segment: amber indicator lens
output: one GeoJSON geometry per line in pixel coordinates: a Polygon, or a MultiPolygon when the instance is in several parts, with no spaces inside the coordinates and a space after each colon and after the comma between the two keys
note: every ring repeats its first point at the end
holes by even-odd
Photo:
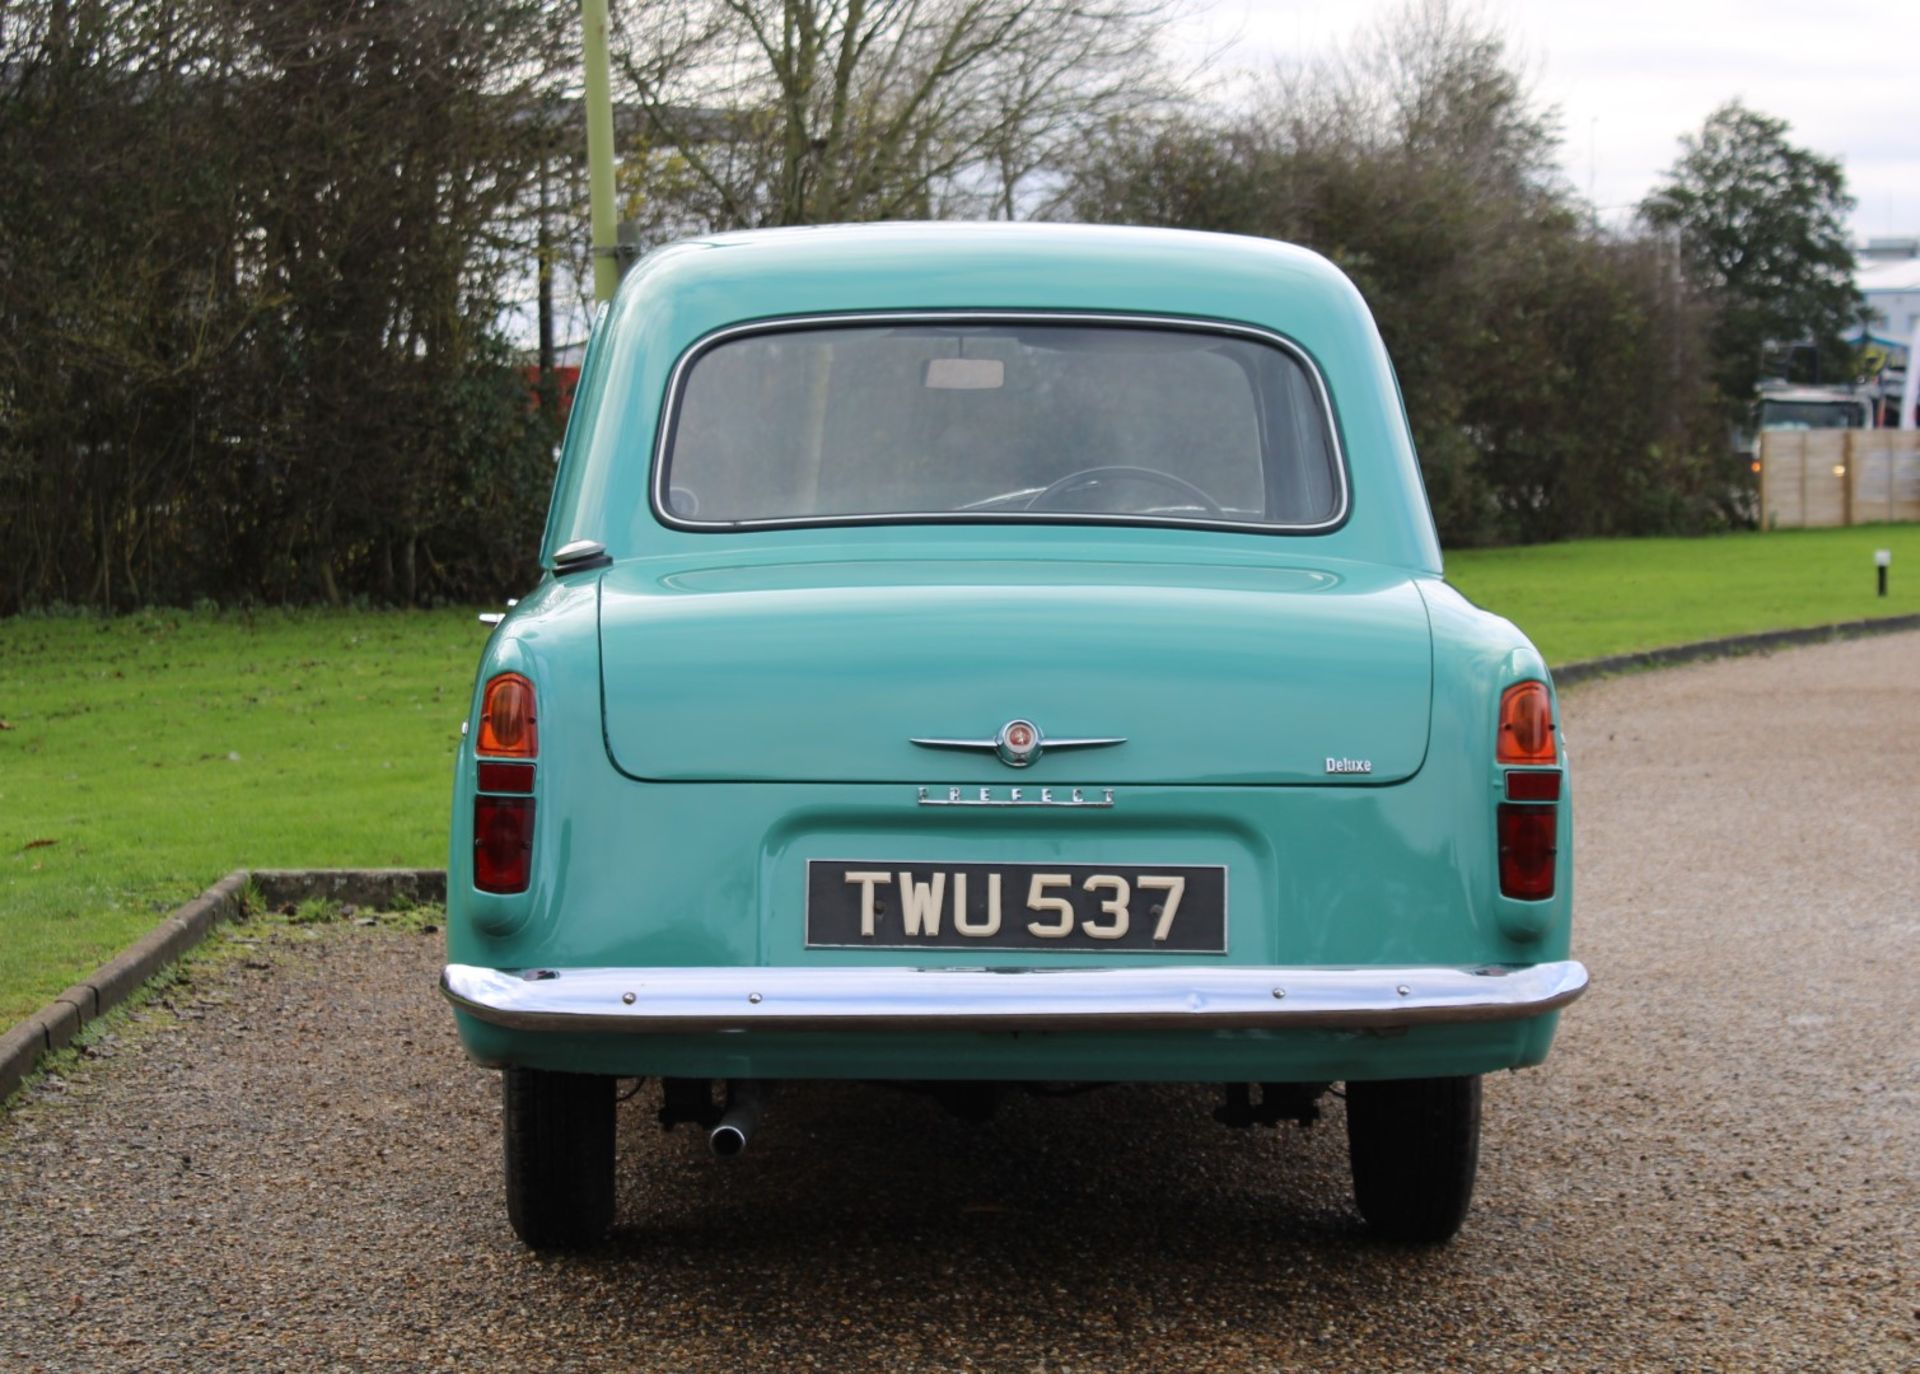
{"type": "Polygon", "coordinates": [[[530,797],[481,797],[476,799],[474,817],[474,885],[481,891],[497,893],[517,893],[527,889],[530,873],[530,859],[534,818],[534,802],[530,797]]]}
{"type": "Polygon", "coordinates": [[[534,765],[525,763],[482,762],[478,763],[478,785],[480,791],[494,793],[529,794],[533,791],[534,765]]]}
{"type": "Polygon", "coordinates": [[[1501,702],[1497,757],[1500,764],[1555,764],[1556,758],[1550,697],[1544,682],[1523,682],[1506,689],[1501,702]]]}
{"type": "Polygon", "coordinates": [[[476,751],[484,755],[501,755],[531,758],[536,756],[538,747],[534,689],[530,682],[519,674],[504,674],[489,680],[484,695],[476,751]]]}
{"type": "Polygon", "coordinates": [[[1509,801],[1554,802],[1561,797],[1561,775],[1557,772],[1516,771],[1508,774],[1506,780],[1506,796],[1509,801]]]}
{"type": "Polygon", "coordinates": [[[1498,839],[1500,885],[1503,896],[1525,900],[1543,900],[1553,896],[1555,884],[1555,862],[1557,850],[1557,809],[1553,807],[1503,804],[1498,807],[1498,839]]]}

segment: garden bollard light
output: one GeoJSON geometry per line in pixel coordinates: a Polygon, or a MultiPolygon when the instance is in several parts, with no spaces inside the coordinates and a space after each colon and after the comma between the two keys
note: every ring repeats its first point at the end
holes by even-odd
{"type": "Polygon", "coordinates": [[[1877,573],[1878,596],[1884,598],[1888,593],[1888,585],[1889,569],[1891,561],[1891,550],[1887,549],[1876,550],[1875,561],[1877,573]]]}

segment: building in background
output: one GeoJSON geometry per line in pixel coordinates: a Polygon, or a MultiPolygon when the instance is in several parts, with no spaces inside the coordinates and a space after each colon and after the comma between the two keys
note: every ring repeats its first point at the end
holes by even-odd
{"type": "Polygon", "coordinates": [[[1861,253],[1855,280],[1874,319],[1875,335],[1884,334],[1904,345],[1920,325],[1920,238],[1873,239],[1861,253]]]}
{"type": "Polygon", "coordinates": [[[1871,325],[1854,339],[1862,348],[1866,390],[1876,402],[1876,425],[1888,427],[1913,427],[1913,401],[1905,384],[1916,339],[1920,339],[1920,237],[1892,237],[1871,239],[1860,251],[1855,281],[1864,298],[1871,325]]]}

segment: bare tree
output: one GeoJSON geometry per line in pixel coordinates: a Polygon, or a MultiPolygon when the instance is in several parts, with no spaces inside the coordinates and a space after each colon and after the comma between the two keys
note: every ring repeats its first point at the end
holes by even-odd
{"type": "Polygon", "coordinates": [[[1181,0],[640,0],[619,14],[620,62],[630,97],[644,114],[645,144],[629,151],[641,197],[636,216],[664,231],[941,215],[1016,215],[1027,191],[1091,125],[1162,101],[1171,87],[1155,63],[1155,44],[1181,0]]]}
{"type": "Polygon", "coordinates": [[[1473,9],[1441,0],[1421,0],[1335,55],[1277,72],[1233,107],[1110,129],[1085,146],[1063,207],[1081,220],[1172,225],[1271,236],[1323,251],[1353,277],[1374,310],[1394,361],[1442,538],[1450,544],[1708,529],[1739,518],[1738,474],[1713,414],[1706,365],[1707,312],[1655,242],[1604,235],[1554,164],[1556,114],[1536,101],[1502,34],[1473,9]]]}

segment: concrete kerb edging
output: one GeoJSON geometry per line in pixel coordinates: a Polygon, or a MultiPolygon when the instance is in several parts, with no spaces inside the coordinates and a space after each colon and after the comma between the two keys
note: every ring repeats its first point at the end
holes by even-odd
{"type": "Polygon", "coordinates": [[[255,869],[249,876],[262,901],[270,908],[319,897],[372,910],[388,909],[403,900],[416,904],[446,900],[446,872],[438,869],[319,869],[303,870],[255,869]]]}
{"type": "Polygon", "coordinates": [[[1557,686],[1567,686],[1621,672],[1676,665],[1763,650],[1821,643],[1833,640],[1920,629],[1920,613],[1826,624],[1819,626],[1745,634],[1579,661],[1550,668],[1557,686]]]}
{"type": "Polygon", "coordinates": [[[122,1004],[155,975],[200,943],[219,921],[241,916],[243,898],[250,881],[265,903],[274,906],[318,896],[376,909],[390,906],[403,897],[415,902],[445,900],[445,872],[438,870],[236,870],[162,920],[152,930],[39,1011],[0,1034],[0,1102],[4,1102],[35,1069],[42,1055],[69,1045],[84,1025],[122,1004]]]}

